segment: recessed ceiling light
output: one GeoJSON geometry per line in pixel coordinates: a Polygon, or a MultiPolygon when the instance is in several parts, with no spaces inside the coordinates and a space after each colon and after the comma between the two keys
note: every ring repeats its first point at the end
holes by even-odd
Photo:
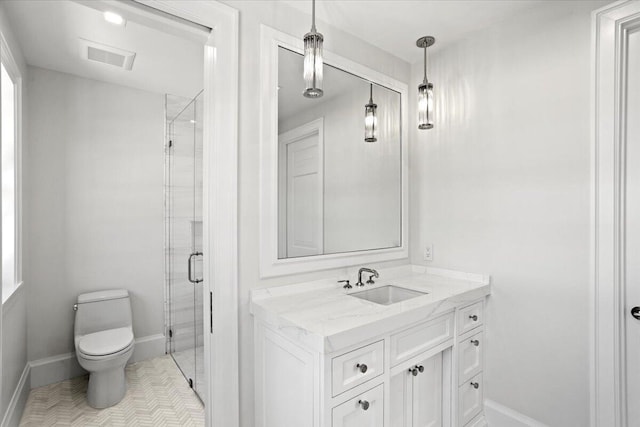
{"type": "Polygon", "coordinates": [[[194,124],[197,122],[194,120],[190,120],[190,123],[194,124]]]}
{"type": "Polygon", "coordinates": [[[104,12],[104,19],[109,23],[120,26],[124,26],[126,23],[125,19],[120,15],[114,12],[113,12],[108,11],[104,12]]]}

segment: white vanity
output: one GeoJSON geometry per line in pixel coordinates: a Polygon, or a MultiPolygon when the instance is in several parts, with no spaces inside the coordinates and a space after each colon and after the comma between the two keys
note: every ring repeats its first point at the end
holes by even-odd
{"type": "Polygon", "coordinates": [[[486,426],[482,412],[483,393],[484,303],[490,292],[489,277],[416,266],[405,266],[381,271],[376,283],[347,289],[337,279],[256,290],[251,294],[251,311],[254,316],[256,415],[256,427],[375,427],[486,426]],[[383,287],[389,285],[422,293],[412,298],[386,305],[355,297],[350,294],[383,287]]]}
{"type": "Polygon", "coordinates": [[[356,286],[357,266],[368,267],[379,262],[408,259],[408,134],[407,107],[409,95],[407,83],[327,50],[324,51],[325,96],[310,100],[302,97],[303,40],[262,25],[261,32],[260,147],[260,275],[262,279],[323,270],[342,271],[350,277],[353,287],[346,290],[338,280],[347,278],[327,276],[327,280],[256,290],[251,293],[251,309],[255,324],[255,427],[462,427],[486,425],[482,412],[483,393],[484,301],[490,291],[489,277],[408,265],[378,272],[367,270],[376,283],[363,276],[364,286],[356,286]],[[363,114],[366,101],[377,104],[377,136],[374,142],[364,140],[363,114]]]}

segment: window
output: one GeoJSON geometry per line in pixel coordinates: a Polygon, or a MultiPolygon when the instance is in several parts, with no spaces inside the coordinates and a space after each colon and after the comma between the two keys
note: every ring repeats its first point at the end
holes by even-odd
{"type": "MultiPolygon", "coordinates": [[[[19,263],[19,253],[20,249],[19,238],[19,193],[18,170],[20,122],[19,118],[20,92],[19,86],[20,80],[17,70],[11,58],[6,58],[3,54],[0,64],[0,116],[1,138],[0,144],[1,154],[1,182],[2,192],[1,196],[2,264],[2,302],[4,303],[18,287],[20,282],[19,263]]],[[[6,52],[4,45],[2,51],[6,52]]]]}

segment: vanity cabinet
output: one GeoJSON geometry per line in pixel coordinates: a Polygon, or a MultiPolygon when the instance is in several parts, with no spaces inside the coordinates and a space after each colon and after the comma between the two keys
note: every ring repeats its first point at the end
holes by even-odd
{"type": "Polygon", "coordinates": [[[447,312],[435,314],[427,319],[402,325],[356,344],[322,351],[307,344],[309,338],[305,332],[293,327],[275,326],[256,318],[255,323],[255,361],[256,427],[478,427],[486,425],[482,416],[483,386],[482,378],[484,339],[484,298],[459,304],[447,312]]]}
{"type": "Polygon", "coordinates": [[[483,369],[483,357],[485,344],[483,324],[484,316],[483,302],[479,301],[458,310],[458,323],[461,327],[457,346],[458,376],[458,426],[480,426],[485,421],[475,418],[481,413],[483,404],[484,386],[482,373],[483,369]]]}

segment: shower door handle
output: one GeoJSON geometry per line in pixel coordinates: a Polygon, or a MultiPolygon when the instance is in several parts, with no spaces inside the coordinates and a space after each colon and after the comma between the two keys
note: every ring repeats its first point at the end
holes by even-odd
{"type": "Polygon", "coordinates": [[[195,284],[203,282],[203,279],[193,279],[192,276],[192,270],[193,258],[197,256],[201,256],[204,254],[201,252],[193,252],[195,253],[191,253],[188,259],[188,279],[190,282],[195,284]]]}

